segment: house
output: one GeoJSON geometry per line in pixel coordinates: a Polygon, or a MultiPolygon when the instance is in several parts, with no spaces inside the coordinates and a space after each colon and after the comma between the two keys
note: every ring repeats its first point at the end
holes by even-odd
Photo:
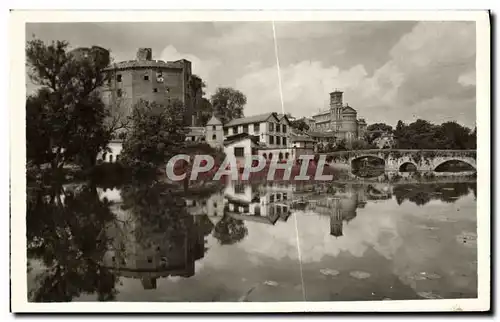
{"type": "Polygon", "coordinates": [[[286,160],[295,157],[293,146],[290,140],[291,129],[290,128],[290,122],[287,116],[273,112],[234,119],[223,125],[214,115],[207,123],[205,132],[206,134],[206,141],[213,146],[223,146],[226,155],[235,155],[238,159],[255,154],[263,156],[267,160],[277,159],[280,160],[286,160]]]}

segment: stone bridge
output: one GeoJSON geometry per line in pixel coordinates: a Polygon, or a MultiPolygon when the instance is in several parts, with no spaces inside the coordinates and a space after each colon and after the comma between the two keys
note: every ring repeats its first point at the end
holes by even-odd
{"type": "Polygon", "coordinates": [[[406,164],[413,164],[417,171],[435,171],[438,166],[449,161],[461,161],[470,165],[477,170],[476,161],[476,150],[426,150],[378,149],[372,150],[364,150],[342,151],[330,153],[327,154],[327,163],[334,167],[337,166],[346,167],[350,170],[352,170],[353,161],[367,157],[377,158],[384,161],[385,171],[397,172],[402,170],[406,164]]]}

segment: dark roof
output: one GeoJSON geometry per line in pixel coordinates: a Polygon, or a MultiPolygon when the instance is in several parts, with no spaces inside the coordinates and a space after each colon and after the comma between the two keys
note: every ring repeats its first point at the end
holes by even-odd
{"type": "Polygon", "coordinates": [[[269,113],[261,114],[252,116],[234,119],[223,126],[228,127],[246,124],[257,123],[258,123],[267,121],[269,118],[273,116],[278,120],[277,113],[275,112],[271,112],[269,113]]]}
{"type": "Polygon", "coordinates": [[[224,145],[230,144],[245,139],[249,138],[250,139],[255,143],[258,144],[259,142],[259,137],[257,136],[251,135],[247,133],[241,133],[230,136],[226,137],[226,138],[224,141],[224,145]]]}

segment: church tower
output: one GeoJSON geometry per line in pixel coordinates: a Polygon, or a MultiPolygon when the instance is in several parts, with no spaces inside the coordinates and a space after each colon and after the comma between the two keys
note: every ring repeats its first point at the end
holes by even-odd
{"type": "Polygon", "coordinates": [[[333,128],[335,131],[339,131],[342,120],[343,96],[343,92],[338,90],[336,90],[330,93],[330,107],[332,118],[333,128]]]}
{"type": "Polygon", "coordinates": [[[342,233],[343,227],[343,220],[340,207],[336,206],[333,210],[333,211],[330,215],[330,235],[337,237],[343,236],[343,231],[342,233]]]}
{"type": "Polygon", "coordinates": [[[224,139],[223,126],[222,122],[217,118],[213,115],[210,120],[207,123],[205,127],[205,137],[206,141],[211,147],[216,148],[222,148],[224,139]]]}

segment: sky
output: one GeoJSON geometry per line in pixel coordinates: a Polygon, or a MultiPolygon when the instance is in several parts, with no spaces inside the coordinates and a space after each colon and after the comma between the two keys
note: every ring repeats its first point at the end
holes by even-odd
{"type": "Polygon", "coordinates": [[[454,121],[474,128],[476,117],[476,31],[474,22],[374,21],[354,22],[276,22],[274,35],[272,22],[185,22],[31,23],[26,25],[27,40],[33,35],[45,41],[65,40],[75,47],[96,45],[109,49],[115,61],[135,59],[138,47],[150,47],[153,51],[153,58],[168,61],[184,58],[191,61],[193,73],[199,75],[207,83],[206,94],[208,98],[219,87],[232,87],[246,94],[247,102],[244,112],[247,116],[274,111],[290,113],[295,117],[307,117],[320,110],[328,107],[329,93],[337,88],[344,92],[344,101],[358,111],[358,117],[365,118],[368,124],[382,122],[395,126],[398,121],[411,122],[421,117],[434,123],[454,121]]]}

